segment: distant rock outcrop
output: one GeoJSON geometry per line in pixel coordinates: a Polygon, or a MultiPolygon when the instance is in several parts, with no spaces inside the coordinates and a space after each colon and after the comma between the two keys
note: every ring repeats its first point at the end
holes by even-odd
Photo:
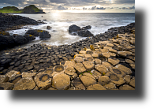
{"type": "Polygon", "coordinates": [[[22,11],[22,13],[33,14],[44,13],[46,13],[42,11],[44,10],[39,9],[34,5],[30,5],[25,7],[24,8],[22,11]]]}
{"type": "Polygon", "coordinates": [[[22,9],[18,9],[18,8],[14,6],[10,6],[4,7],[1,9],[0,8],[0,13],[20,13],[33,14],[42,14],[46,13],[42,11],[44,10],[39,9],[34,5],[30,5],[28,6],[27,6],[22,9]]]}

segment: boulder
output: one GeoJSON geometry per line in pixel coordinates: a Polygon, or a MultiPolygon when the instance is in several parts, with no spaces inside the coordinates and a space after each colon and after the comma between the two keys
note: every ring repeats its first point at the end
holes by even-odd
{"type": "Polygon", "coordinates": [[[45,40],[50,38],[52,36],[48,33],[50,32],[44,31],[42,32],[40,32],[39,36],[41,40],[45,40]]]}
{"type": "Polygon", "coordinates": [[[15,44],[14,40],[12,36],[6,36],[0,35],[0,50],[6,49],[7,47],[11,47],[15,45],[15,44]]]}
{"type": "Polygon", "coordinates": [[[70,35],[71,33],[80,31],[82,29],[78,26],[76,25],[72,25],[70,26],[69,27],[69,31],[70,35]]]}
{"type": "Polygon", "coordinates": [[[35,40],[35,36],[30,34],[25,34],[24,36],[27,40],[29,42],[33,40],[35,40]]]}
{"type": "Polygon", "coordinates": [[[49,30],[53,28],[51,26],[47,26],[48,31],[49,30]]]}
{"type": "Polygon", "coordinates": [[[91,28],[91,26],[89,25],[81,28],[83,29],[82,30],[92,29],[91,28]]]}
{"type": "Polygon", "coordinates": [[[78,35],[82,37],[92,37],[93,35],[90,31],[86,30],[80,30],[82,31],[78,31],[78,35]]]}
{"type": "Polygon", "coordinates": [[[27,43],[28,41],[24,36],[18,35],[13,35],[13,38],[16,45],[21,45],[27,43]]]}
{"type": "Polygon", "coordinates": [[[78,35],[82,37],[92,37],[93,35],[90,31],[86,30],[91,28],[91,26],[87,26],[82,29],[78,26],[76,25],[72,25],[70,26],[69,27],[69,33],[73,35],[78,35]]]}
{"type": "Polygon", "coordinates": [[[50,38],[51,36],[48,31],[35,29],[36,30],[28,30],[25,35],[28,34],[35,36],[39,36],[41,40],[42,38],[42,40],[50,38]]]}

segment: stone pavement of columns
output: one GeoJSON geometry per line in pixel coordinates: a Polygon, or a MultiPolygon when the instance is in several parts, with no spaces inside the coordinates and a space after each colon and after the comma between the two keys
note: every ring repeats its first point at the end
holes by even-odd
{"type": "Polygon", "coordinates": [[[21,72],[13,70],[9,72],[8,72],[4,75],[0,75],[0,89],[3,90],[135,90],[135,35],[134,33],[132,34],[119,34],[115,37],[106,41],[100,41],[92,45],[90,45],[90,48],[84,48],[79,52],[80,53],[75,55],[73,60],[69,61],[67,61],[63,64],[57,65],[53,67],[49,67],[48,69],[38,72],[21,72]]]}

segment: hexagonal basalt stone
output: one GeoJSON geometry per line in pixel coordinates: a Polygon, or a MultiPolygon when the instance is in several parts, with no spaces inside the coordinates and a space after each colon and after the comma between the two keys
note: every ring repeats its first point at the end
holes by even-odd
{"type": "Polygon", "coordinates": [[[60,72],[64,71],[64,67],[62,65],[58,65],[56,66],[52,69],[56,72],[60,72]]]}
{"type": "Polygon", "coordinates": [[[127,74],[132,74],[132,73],[131,69],[126,67],[126,66],[119,64],[115,66],[115,67],[124,72],[127,74]]]}
{"type": "Polygon", "coordinates": [[[91,61],[84,61],[83,64],[87,71],[92,70],[94,67],[94,63],[91,61]]]}
{"type": "Polygon", "coordinates": [[[111,81],[117,86],[119,86],[125,83],[124,79],[123,78],[119,78],[119,80],[117,81],[111,81]]]}
{"type": "Polygon", "coordinates": [[[84,73],[83,76],[80,77],[80,79],[86,88],[87,87],[91,85],[96,84],[96,81],[94,77],[89,73],[84,73]]]}
{"type": "Polygon", "coordinates": [[[75,66],[75,62],[73,61],[66,61],[64,65],[66,68],[69,67],[74,67],[75,66]]]}
{"type": "Polygon", "coordinates": [[[131,80],[130,75],[126,75],[124,78],[124,80],[127,82],[125,83],[130,83],[131,80]]]}
{"type": "Polygon", "coordinates": [[[65,90],[69,88],[70,84],[70,77],[68,75],[64,74],[58,74],[54,76],[53,79],[53,83],[52,84],[56,89],[61,90],[65,90]]]}
{"type": "Polygon", "coordinates": [[[108,53],[102,53],[103,57],[108,58],[110,57],[110,54],[108,53]]]}
{"type": "Polygon", "coordinates": [[[89,90],[105,90],[107,89],[103,87],[103,86],[99,84],[95,84],[90,86],[86,89],[89,90]]]}
{"type": "Polygon", "coordinates": [[[20,74],[20,72],[19,71],[15,71],[13,70],[11,71],[7,73],[6,72],[6,76],[10,78],[16,75],[20,74]]]}
{"type": "Polygon", "coordinates": [[[95,64],[101,64],[102,63],[100,59],[95,58],[94,60],[95,64]]]}
{"type": "Polygon", "coordinates": [[[135,64],[130,64],[130,66],[133,68],[131,69],[135,69],[135,64]]]}
{"type": "Polygon", "coordinates": [[[114,59],[108,58],[108,62],[112,64],[113,65],[115,65],[119,63],[120,62],[119,59],[114,59]]]}
{"type": "Polygon", "coordinates": [[[45,73],[38,73],[35,77],[34,79],[36,83],[39,88],[39,89],[44,90],[48,89],[51,85],[52,81],[52,79],[51,79],[49,74],[45,73]]]}
{"type": "Polygon", "coordinates": [[[109,83],[104,86],[107,90],[111,90],[116,89],[116,87],[114,83],[111,82],[109,83]]]}
{"type": "Polygon", "coordinates": [[[71,80],[76,78],[78,75],[74,72],[76,72],[74,68],[73,67],[69,67],[65,69],[65,74],[69,75],[71,78],[71,80]]]}
{"type": "Polygon", "coordinates": [[[37,74],[35,73],[33,73],[23,72],[22,75],[23,79],[25,77],[33,77],[37,74]]]}
{"type": "Polygon", "coordinates": [[[5,75],[0,75],[0,83],[3,83],[8,81],[9,79],[9,77],[5,75]]]}
{"type": "Polygon", "coordinates": [[[108,53],[109,52],[108,49],[101,49],[99,50],[103,53],[108,53]]]}
{"type": "Polygon", "coordinates": [[[133,77],[130,82],[129,84],[133,87],[135,87],[135,78],[133,77]]]}
{"type": "Polygon", "coordinates": [[[130,86],[125,84],[125,85],[119,87],[119,90],[134,90],[136,89],[130,86]]]}
{"type": "Polygon", "coordinates": [[[109,78],[114,81],[118,81],[119,79],[119,77],[115,74],[110,74],[109,78]]]}
{"type": "Polygon", "coordinates": [[[6,82],[4,83],[0,83],[0,90],[12,90],[14,84],[12,83],[6,82]]]}
{"type": "Polygon", "coordinates": [[[14,83],[14,84],[22,78],[22,75],[20,74],[16,74],[16,75],[9,78],[9,82],[14,83]]]}
{"type": "Polygon", "coordinates": [[[117,53],[117,50],[113,49],[109,49],[109,52],[116,53],[117,53]]]}
{"type": "Polygon", "coordinates": [[[134,62],[133,61],[129,59],[125,59],[125,62],[130,64],[134,64],[134,62]]]}
{"type": "Polygon", "coordinates": [[[110,63],[106,62],[102,62],[102,66],[103,65],[109,69],[113,67],[110,63]]]}
{"type": "Polygon", "coordinates": [[[107,76],[103,76],[99,77],[99,78],[98,82],[102,85],[108,84],[110,81],[109,77],[107,76]]]}
{"type": "Polygon", "coordinates": [[[118,51],[118,55],[125,57],[132,54],[132,52],[126,51],[118,51]]]}
{"type": "Polygon", "coordinates": [[[76,89],[81,90],[85,90],[85,88],[80,79],[78,78],[77,78],[72,81],[72,85],[75,86],[76,89]]]}
{"type": "Polygon", "coordinates": [[[92,70],[91,72],[93,77],[95,77],[95,79],[99,79],[99,78],[102,74],[95,70],[92,70]]]}
{"type": "Polygon", "coordinates": [[[95,69],[101,73],[102,74],[107,72],[109,70],[103,65],[98,65],[100,64],[96,65],[95,64],[95,69]]]}
{"type": "Polygon", "coordinates": [[[14,86],[13,90],[33,90],[34,89],[36,85],[34,81],[31,77],[26,77],[28,78],[23,78],[18,81],[14,86]]]}
{"type": "Polygon", "coordinates": [[[98,58],[99,56],[99,54],[97,53],[93,53],[92,56],[94,58],[98,58]]]}
{"type": "Polygon", "coordinates": [[[53,71],[53,69],[49,68],[43,72],[45,73],[43,74],[48,74],[51,78],[53,71]]]}
{"type": "Polygon", "coordinates": [[[83,58],[81,57],[78,57],[74,58],[74,61],[77,63],[82,63],[83,62],[83,58]]]}
{"type": "Polygon", "coordinates": [[[111,72],[115,74],[119,77],[124,77],[126,74],[122,71],[115,67],[114,67],[110,69],[110,73],[111,72]]]}
{"type": "Polygon", "coordinates": [[[86,70],[83,64],[81,63],[76,63],[75,65],[75,69],[76,69],[78,73],[82,73],[86,71],[86,70]]]}

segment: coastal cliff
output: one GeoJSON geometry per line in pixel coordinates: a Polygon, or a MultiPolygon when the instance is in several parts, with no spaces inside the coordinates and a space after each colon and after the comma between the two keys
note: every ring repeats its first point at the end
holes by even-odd
{"type": "Polygon", "coordinates": [[[22,9],[18,9],[18,8],[14,6],[10,6],[4,7],[1,9],[0,8],[0,13],[18,13],[31,14],[44,14],[46,13],[42,11],[44,10],[39,9],[34,5],[30,5],[28,6],[27,6],[22,9]]]}

